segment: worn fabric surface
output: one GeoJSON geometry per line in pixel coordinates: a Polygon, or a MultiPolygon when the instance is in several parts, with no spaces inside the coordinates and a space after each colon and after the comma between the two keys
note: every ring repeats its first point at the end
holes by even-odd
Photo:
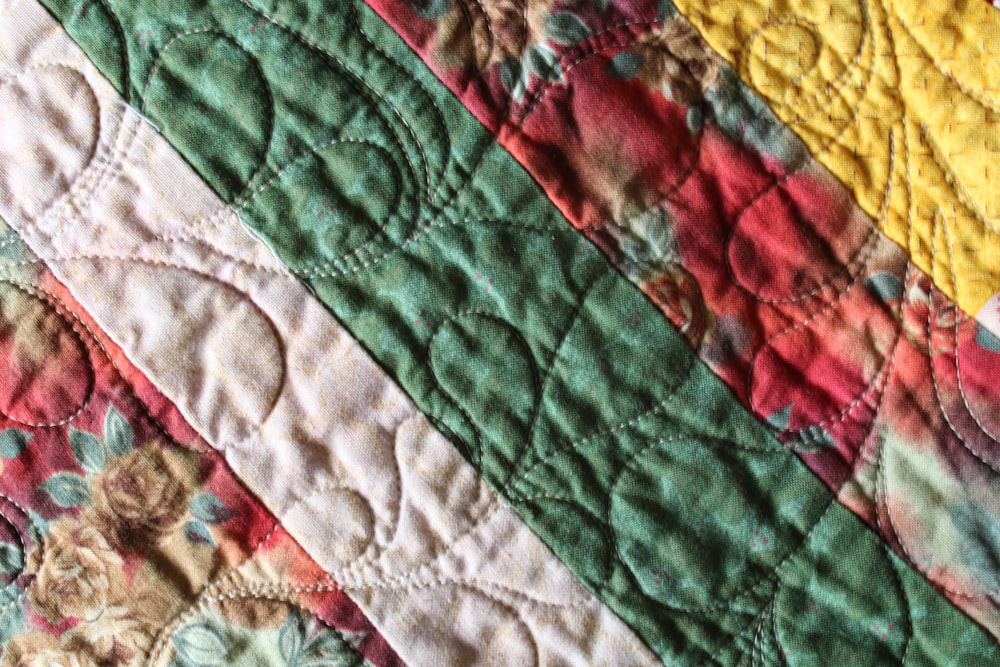
{"type": "MultiPolygon", "coordinates": [[[[982,310],[971,319],[948,299],[964,278],[943,284],[939,266],[928,275],[867,216],[865,194],[837,182],[838,170],[769,111],[772,94],[757,98],[668,1],[398,0],[335,3],[43,1],[61,27],[33,0],[0,3],[0,213],[10,225],[0,247],[11,294],[0,293],[9,373],[0,409],[12,424],[0,439],[14,510],[0,562],[10,581],[0,623],[9,664],[358,664],[739,664],[952,665],[997,663],[997,514],[993,418],[999,345],[982,310]],[[78,371],[95,357],[83,327],[109,359],[122,394],[91,402],[98,374],[78,371]],[[112,623],[131,644],[107,639],[112,623]]],[[[920,170],[886,178],[879,209],[890,210],[897,188],[937,196],[920,170]]],[[[930,235],[931,250],[965,228],[956,218],[930,235]]],[[[821,33],[849,34],[856,14],[821,33]]],[[[961,130],[989,137],[987,118],[961,130]]]]}

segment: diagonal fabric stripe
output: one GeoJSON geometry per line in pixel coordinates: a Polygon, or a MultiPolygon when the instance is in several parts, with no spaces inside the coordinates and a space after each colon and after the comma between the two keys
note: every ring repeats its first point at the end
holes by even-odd
{"type": "Polygon", "coordinates": [[[435,14],[397,0],[373,3],[537,179],[559,208],[659,307],[747,407],[776,432],[839,497],[956,604],[996,634],[1000,631],[997,601],[1000,508],[994,499],[998,470],[996,405],[1000,398],[994,379],[1000,370],[1000,344],[989,331],[956,308],[891,240],[879,233],[842,187],[738,79],[666,2],[612,3],[602,10],[580,7],[579,42],[567,41],[540,19],[524,46],[516,29],[490,42],[483,15],[469,28],[457,3],[435,14]],[[504,65],[489,53],[522,54],[527,87],[504,75],[504,65]],[[553,52],[551,68],[539,74],[529,68],[533,52],[553,52]],[[514,98],[510,112],[506,84],[514,98]]]}
{"type": "MultiPolygon", "coordinates": [[[[324,585],[344,590],[358,603],[402,657],[412,664],[651,664],[656,659],[626,626],[582,587],[548,549],[482,481],[472,468],[315,300],[242,226],[235,212],[219,199],[150,125],[120,98],[38,4],[23,0],[0,15],[0,72],[20,90],[15,102],[4,106],[5,120],[21,130],[5,136],[0,171],[2,213],[127,354],[144,371],[328,573],[324,585]]],[[[183,645],[182,663],[224,664],[212,631],[200,628],[183,645]]],[[[287,661],[313,659],[289,650],[287,661]]],[[[231,590],[214,590],[225,600],[231,590]]]]}
{"type": "Polygon", "coordinates": [[[4,224],[0,224],[0,321],[3,328],[4,376],[0,391],[4,414],[0,419],[0,518],[0,568],[5,579],[0,632],[3,665],[158,665],[184,654],[187,640],[199,634],[215,639],[208,656],[241,665],[273,660],[279,634],[298,637],[306,659],[326,656],[343,664],[394,667],[402,663],[353,602],[335,586],[228,469],[221,456],[200,440],[168,401],[135,369],[65,289],[4,224]],[[32,371],[32,378],[18,382],[18,371],[32,371]]]}
{"type": "MultiPolygon", "coordinates": [[[[368,11],[296,3],[271,11],[244,3],[218,2],[208,11],[186,15],[140,5],[115,12],[126,36],[159,25],[151,59],[129,58],[126,91],[205,178],[317,293],[392,373],[575,572],[671,663],[713,660],[728,664],[759,653],[793,662],[914,663],[985,659],[996,648],[985,634],[947,604],[827,493],[794,456],[740,409],[716,378],[695,360],[679,335],[565,223],[530,180],[368,11]]],[[[92,39],[75,19],[69,24],[83,44],[92,39]]],[[[560,29],[572,33],[577,24],[560,17],[560,29]]]]}
{"type": "Polygon", "coordinates": [[[1000,336],[1000,196],[995,185],[1000,147],[1000,58],[1000,13],[978,0],[927,3],[914,0],[813,0],[700,3],[681,0],[676,4],[713,46],[803,140],[810,151],[844,183],[864,209],[957,304],[1000,336]]]}

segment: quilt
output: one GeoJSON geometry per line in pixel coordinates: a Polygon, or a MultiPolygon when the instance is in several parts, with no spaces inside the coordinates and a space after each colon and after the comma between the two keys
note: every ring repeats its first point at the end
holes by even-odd
{"type": "Polygon", "coordinates": [[[1000,11],[984,0],[710,0],[0,0],[0,666],[645,665],[1000,665],[1000,225],[996,157],[1000,150],[1000,11]]]}

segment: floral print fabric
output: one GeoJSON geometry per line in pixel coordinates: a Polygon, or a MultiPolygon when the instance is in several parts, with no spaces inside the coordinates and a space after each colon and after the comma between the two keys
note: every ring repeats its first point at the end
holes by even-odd
{"type": "MultiPolygon", "coordinates": [[[[374,6],[541,184],[553,201],[662,311],[747,408],[771,428],[856,513],[949,598],[997,635],[1000,615],[993,593],[1000,579],[991,554],[1000,553],[993,488],[998,478],[996,405],[1000,397],[991,380],[1000,369],[1000,346],[988,327],[959,310],[862,211],[845,190],[698,35],[670,2],[573,3],[551,11],[572,13],[580,27],[571,43],[546,35],[554,56],[543,77],[529,72],[523,95],[512,88],[500,65],[484,72],[462,65],[448,49],[458,28],[424,16],[416,5],[398,0],[371,0],[374,6]]],[[[894,180],[887,186],[885,203],[907,189],[906,182],[894,180]]],[[[944,252],[955,240],[943,230],[931,242],[944,252]]]]}
{"type": "MultiPolygon", "coordinates": [[[[216,0],[207,7],[146,4],[115,8],[127,36],[141,26],[155,26],[153,56],[127,59],[90,47],[110,77],[211,186],[389,371],[492,486],[589,588],[669,664],[737,663],[761,651],[792,664],[812,664],[827,655],[842,663],[934,662],[951,652],[961,660],[989,660],[996,646],[844,508],[789,450],[739,408],[720,380],[695,358],[681,335],[564,220],[531,180],[368,7],[304,2],[272,8],[237,0],[216,0]],[[299,98],[303,80],[317,82],[307,104],[299,98]],[[290,63],[309,75],[286,76],[290,63]]],[[[217,253],[225,216],[176,215],[195,222],[186,235],[155,218],[142,222],[160,232],[135,239],[127,224],[95,224],[101,206],[88,209],[64,236],[49,220],[19,219],[18,227],[119,337],[149,329],[163,307],[138,311],[117,307],[135,284],[166,280],[169,270],[147,272],[111,260],[120,245],[174,267],[192,243],[209,240],[217,253]],[[67,261],[83,249],[106,249],[87,263],[67,261]]],[[[591,29],[585,21],[611,5],[582,3],[575,19],[555,3],[543,26],[549,42],[504,55],[490,67],[486,83],[502,102],[536,104],[539,82],[572,82],[572,67],[544,59],[591,29]]],[[[366,587],[353,585],[355,563],[316,540],[309,542],[343,578],[345,588],[365,602],[382,629],[412,639],[366,587]]],[[[284,478],[267,480],[245,465],[250,455],[220,422],[212,440],[276,503],[284,478]]],[[[248,292],[264,312],[286,308],[286,300],[264,300],[263,277],[245,266],[216,274],[227,283],[251,275],[248,292]]],[[[159,379],[197,394],[198,382],[181,383],[137,340],[128,346],[159,379]]],[[[420,618],[437,618],[436,632],[451,631],[471,615],[435,603],[420,618]]],[[[102,25],[59,14],[82,45],[101,43],[102,25]]],[[[324,526],[310,497],[311,524],[295,511],[278,514],[305,537],[324,526]]],[[[512,662],[531,662],[529,643],[500,641],[512,662]]],[[[256,448],[295,464],[291,451],[314,451],[309,440],[297,439],[297,449],[256,448]]],[[[678,136],[698,134],[699,116],[684,113],[678,136]]],[[[573,655],[580,646],[563,640],[536,646],[573,655]]],[[[437,15],[443,6],[418,5],[402,24],[411,27],[418,12],[437,15]]],[[[669,297],[685,312],[693,281],[669,297]]],[[[554,121],[550,126],[582,137],[585,125],[554,121]]],[[[286,314],[272,320],[280,333],[303,317],[286,314]]],[[[492,588],[485,597],[519,599],[513,591],[492,588]]],[[[141,126],[142,147],[160,147],[141,126]]],[[[576,627],[553,622],[548,628],[567,635],[576,627]]],[[[366,499],[378,487],[348,486],[366,499]]],[[[424,583],[431,590],[451,584],[451,577],[424,583]]],[[[357,545],[371,542],[359,520],[357,545]]],[[[539,631],[523,629],[510,636],[539,637],[539,631]]],[[[132,159],[127,167],[161,168],[132,159]]],[[[688,49],[692,32],[674,40],[688,49]]],[[[552,150],[556,160],[581,154],[552,150]]]]}
{"type": "Polygon", "coordinates": [[[916,266],[933,278],[937,287],[994,333],[1000,336],[1000,201],[991,177],[1000,148],[996,126],[1000,103],[995,83],[1000,75],[1000,62],[993,56],[1000,48],[1000,15],[978,0],[928,4],[914,0],[825,0],[704,3],[679,0],[677,6],[739,75],[800,138],[815,158],[840,179],[879,228],[904,249],[916,266]]]}
{"type": "MultiPolygon", "coordinates": [[[[316,300],[240,222],[240,216],[220,199],[135,107],[129,107],[39,4],[27,2],[11,15],[0,17],[0,59],[25,94],[7,109],[6,121],[26,129],[2,144],[0,210],[136,366],[140,367],[241,479],[326,572],[318,582],[300,586],[294,576],[255,586],[224,578],[204,590],[196,612],[177,615],[176,644],[185,664],[239,664],[253,652],[251,663],[330,664],[330,640],[289,613],[265,620],[273,604],[253,613],[264,633],[222,633],[215,609],[231,610],[243,598],[285,599],[296,594],[337,588],[359,604],[403,659],[416,664],[549,664],[649,664],[655,660],[645,645],[589,591],[485,484],[475,471],[316,300]],[[42,173],[6,167],[16,160],[43,161],[58,154],[60,168],[42,173]],[[63,121],[68,109],[76,122],[63,121]]],[[[196,502],[198,512],[213,514],[211,498],[196,502]]],[[[195,522],[193,536],[206,532],[195,522]]],[[[224,75],[232,63],[221,60],[224,75]]]]}
{"type": "Polygon", "coordinates": [[[75,667],[148,664],[211,665],[256,662],[279,626],[298,637],[294,653],[266,664],[328,664],[329,659],[351,664],[397,665],[401,662],[356,606],[341,592],[231,473],[220,457],[198,438],[173,407],[136,371],[68,293],[7,229],[2,249],[2,342],[8,378],[23,377],[24,381],[4,383],[0,486],[0,571],[3,577],[0,641],[5,645],[0,665],[69,665],[75,667]]]}
{"type": "MultiPolygon", "coordinates": [[[[349,474],[307,495],[286,482],[312,474],[267,476],[260,458],[300,465],[280,447],[245,448],[281,405],[272,361],[301,348],[289,314],[272,321],[280,344],[272,346],[248,310],[221,289],[175,279],[181,265],[245,289],[265,313],[278,306],[260,296],[288,277],[252,244],[227,246],[234,216],[258,232],[396,377],[487,479],[590,588],[669,662],[738,664],[744,661],[940,664],[991,660],[995,645],[915,575],[920,570],[968,610],[988,620],[989,524],[984,495],[962,505],[961,493],[985,492],[960,474],[942,475],[935,451],[921,461],[923,440],[896,442],[900,421],[889,407],[928,393],[908,378],[952,353],[941,331],[954,331],[954,375],[933,386],[959,391],[971,415],[976,375],[960,368],[958,348],[992,352],[990,334],[959,311],[874,233],[857,235],[867,222],[665,1],[636,17],[607,2],[497,3],[486,6],[435,0],[380,8],[417,47],[449,65],[442,76],[528,167],[557,204],[648,294],[679,335],[583,241],[574,238],[529,181],[367,12],[332,19],[306,3],[277,10],[218,2],[212,28],[181,29],[187,13],[141,18],[145,9],[79,9],[61,18],[135,104],[136,147],[163,158],[150,126],[172,142],[235,211],[205,219],[178,207],[190,230],[150,214],[93,216],[116,197],[36,219],[40,202],[18,191],[10,219],[161,387],[335,576],[293,591],[311,593],[342,585],[410,655],[426,656],[391,605],[422,600],[428,642],[517,612],[493,637],[507,661],[530,662],[532,637],[537,656],[582,656],[564,613],[597,609],[585,595],[543,599],[523,586],[495,586],[498,535],[518,535],[515,555],[539,554],[510,511],[502,515],[509,532],[466,531],[491,546],[476,550],[448,544],[428,581],[425,568],[393,570],[424,546],[412,533],[368,527],[378,485],[345,487],[349,474]],[[209,292],[232,312],[242,340],[253,339],[257,365],[215,338],[185,348],[189,317],[209,292]],[[340,72],[326,91],[348,78],[366,82],[328,109],[314,101],[276,114],[300,80],[273,74],[285,62],[340,72]],[[490,611],[426,596],[452,584],[504,602],[490,611]],[[683,343],[694,348],[787,446],[745,415],[683,343]],[[847,504],[883,534],[868,532],[806,472],[788,449],[794,449],[847,504]],[[822,240],[794,245],[757,242],[801,225],[822,240]],[[596,63],[592,78],[624,94],[604,101],[577,78],[596,63]],[[344,133],[317,145],[309,109],[338,119],[318,126],[344,133]],[[156,324],[167,302],[183,317],[182,336],[156,324]],[[668,119],[655,133],[606,121],[668,119]],[[216,379],[191,381],[219,358],[230,364],[216,379]],[[115,25],[123,50],[93,49],[115,25]],[[138,43],[157,58],[129,60],[132,28],[138,43]],[[383,555],[375,577],[362,553],[374,545],[383,555]],[[570,117],[551,114],[552,99],[582,110],[570,117]],[[452,31],[437,39],[414,15],[452,31]],[[875,334],[851,347],[860,320],[875,334]],[[155,270],[130,264],[138,256],[158,258],[155,270]],[[949,501],[936,505],[927,488],[944,488],[949,501]],[[772,255],[802,269],[775,272],[772,255]],[[185,349],[198,350],[203,366],[180,359],[185,349]],[[332,498],[348,517],[322,508],[332,498]],[[128,82],[148,66],[141,89],[128,82]]],[[[221,497],[172,483],[179,464],[155,448],[121,445],[124,428],[109,408],[102,429],[67,435],[77,472],[59,471],[42,488],[98,527],[92,533],[53,521],[58,548],[51,563],[28,557],[25,570],[65,588],[68,609],[88,619],[115,596],[117,561],[96,555],[139,536],[156,544],[182,527],[186,540],[216,543],[221,497]],[[71,583],[69,562],[88,563],[96,576],[71,583]]],[[[280,664],[329,660],[337,640],[279,595],[235,613],[231,603],[261,590],[222,578],[150,650],[184,665],[254,658],[280,664]]],[[[433,434],[408,443],[428,448],[406,462],[445,461],[433,434]]],[[[130,174],[154,164],[132,156],[110,171],[130,174]]],[[[296,430],[294,451],[322,452],[312,437],[296,430]]],[[[945,420],[960,440],[963,424],[935,394],[945,420]]],[[[383,401],[378,416],[393,415],[406,401],[383,401]]],[[[611,647],[602,616],[591,636],[611,647]]],[[[36,366],[23,386],[52,380],[36,366]]],[[[443,663],[477,652],[450,646],[443,663]]],[[[71,631],[58,639],[65,651],[80,645],[71,631]]],[[[965,450],[985,462],[976,442],[961,440],[965,450]]],[[[58,392],[72,396],[81,389],[62,379],[58,392]]],[[[135,179],[169,191],[168,179],[135,179]]],[[[437,485],[441,498],[467,487],[437,485]]],[[[72,118],[58,130],[75,139],[72,118]]],[[[531,572],[536,555],[514,569],[531,572]]]]}

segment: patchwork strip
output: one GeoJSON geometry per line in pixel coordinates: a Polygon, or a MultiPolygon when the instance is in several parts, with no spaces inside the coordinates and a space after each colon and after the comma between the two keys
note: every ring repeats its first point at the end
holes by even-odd
{"type": "Polygon", "coordinates": [[[326,570],[322,586],[341,589],[357,601],[401,656],[413,664],[652,664],[656,659],[620,620],[590,594],[509,508],[501,504],[472,468],[301,285],[239,223],[238,215],[215,195],[156,131],[148,118],[125,103],[39,5],[25,0],[0,18],[0,66],[20,94],[3,112],[24,130],[8,137],[0,163],[3,212],[100,324],[280,519],[282,525],[326,570]],[[54,165],[42,179],[30,165],[54,165]]]}
{"type": "Polygon", "coordinates": [[[861,206],[887,235],[907,250],[915,264],[933,278],[938,287],[996,334],[1000,334],[1000,198],[995,185],[1000,147],[1000,97],[996,83],[1000,78],[1000,14],[977,0],[929,4],[912,0],[859,0],[701,3],[681,0],[676,5],[737,72],[803,140],[812,154],[846,184],[861,206]]]}
{"type": "Polygon", "coordinates": [[[3,665],[285,664],[295,658],[349,665],[401,665],[397,656],[349,598],[340,591],[228,469],[222,458],[194,433],[170,403],[126,360],[65,289],[5,226],[0,234],[0,320],[4,383],[0,424],[0,578],[0,640],[3,665]]]}
{"type": "Polygon", "coordinates": [[[394,0],[372,3],[403,33],[443,79],[530,171],[561,210],[651,299],[746,406],[780,436],[837,495],[953,601],[996,634],[1000,629],[996,603],[999,505],[994,500],[998,469],[996,405],[1000,398],[994,379],[1000,371],[1000,345],[990,331],[963,313],[918,270],[899,247],[877,231],[836,180],[699,39],[689,24],[666,3],[610,3],[604,10],[585,5],[572,10],[573,21],[546,3],[529,5],[550,16],[527,24],[541,29],[495,35],[502,15],[480,16],[472,29],[460,18],[467,4],[455,1],[437,14],[394,0]],[[572,40],[551,26],[556,18],[579,26],[572,40]],[[537,53],[551,52],[549,69],[531,69],[537,53]],[[504,74],[519,67],[520,79],[504,74]]]}
{"type": "MultiPolygon", "coordinates": [[[[130,58],[122,84],[142,111],[341,319],[572,569],[671,665],[715,661],[730,665],[757,654],[798,664],[899,661],[908,664],[990,659],[996,647],[988,636],[949,605],[829,494],[793,455],[747,415],[660,314],[571,229],[521,169],[365,7],[291,3],[274,10],[241,2],[219,2],[189,15],[149,5],[116,9],[126,36],[155,25],[145,40],[156,57],[136,60],[130,40],[120,44],[130,58]],[[238,81],[243,94],[233,97],[225,83],[238,81]]],[[[60,13],[83,45],[93,38],[78,21],[60,13]]],[[[186,226],[209,239],[219,229],[208,219],[186,226]]],[[[441,3],[421,7],[437,14],[441,3]]],[[[502,94],[502,80],[489,89],[502,94]]]]}

